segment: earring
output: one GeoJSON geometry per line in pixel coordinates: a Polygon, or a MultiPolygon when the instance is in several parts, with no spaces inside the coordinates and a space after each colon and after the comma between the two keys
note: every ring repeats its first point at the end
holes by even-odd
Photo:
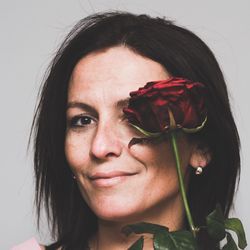
{"type": "Polygon", "coordinates": [[[197,167],[196,171],[195,172],[196,175],[201,175],[203,171],[203,168],[201,167],[197,167]]]}
{"type": "Polygon", "coordinates": [[[76,179],[76,176],[72,174],[72,178],[75,179],[76,179]]]}

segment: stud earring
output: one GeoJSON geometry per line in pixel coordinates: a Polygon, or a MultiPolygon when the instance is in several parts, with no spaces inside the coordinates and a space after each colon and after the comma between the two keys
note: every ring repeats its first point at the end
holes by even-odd
{"type": "Polygon", "coordinates": [[[203,171],[202,167],[197,167],[196,171],[195,172],[196,175],[201,175],[203,171]]]}
{"type": "Polygon", "coordinates": [[[72,178],[75,179],[76,179],[76,176],[72,174],[72,178]]]}

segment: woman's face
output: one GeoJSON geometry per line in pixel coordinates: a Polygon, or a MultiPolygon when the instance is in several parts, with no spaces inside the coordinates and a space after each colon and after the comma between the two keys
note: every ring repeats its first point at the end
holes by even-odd
{"type": "MultiPolygon", "coordinates": [[[[68,97],[67,120],[68,126],[66,135],[65,150],[67,160],[74,174],[83,198],[99,219],[111,221],[131,221],[148,218],[149,220],[160,215],[162,211],[174,214],[182,209],[178,189],[178,183],[172,150],[168,141],[157,144],[136,144],[128,149],[128,144],[131,138],[141,136],[134,128],[129,125],[123,114],[122,108],[126,106],[129,93],[143,86],[149,81],[166,79],[170,76],[160,64],[137,54],[125,47],[120,46],[90,54],[79,61],[73,71],[69,86],[68,97]]],[[[189,161],[192,150],[185,137],[181,136],[179,145],[185,172],[189,161]]]]}

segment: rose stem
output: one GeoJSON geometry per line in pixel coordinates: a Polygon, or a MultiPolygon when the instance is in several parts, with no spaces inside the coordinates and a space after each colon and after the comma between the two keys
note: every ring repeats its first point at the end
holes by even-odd
{"type": "Polygon", "coordinates": [[[176,167],[178,176],[179,183],[181,194],[182,197],[185,210],[189,225],[192,231],[194,237],[196,237],[196,233],[192,217],[189,207],[186,194],[183,178],[183,175],[180,162],[179,150],[178,149],[176,135],[175,131],[172,131],[171,134],[171,141],[174,153],[176,163],[176,167]]]}

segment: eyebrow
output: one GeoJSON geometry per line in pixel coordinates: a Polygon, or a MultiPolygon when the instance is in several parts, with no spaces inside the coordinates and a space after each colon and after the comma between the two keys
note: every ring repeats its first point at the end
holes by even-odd
{"type": "Polygon", "coordinates": [[[116,107],[121,108],[127,107],[128,106],[130,97],[127,97],[127,98],[119,100],[118,102],[117,100],[116,107]]]}
{"type": "MultiPolygon", "coordinates": [[[[67,110],[71,108],[77,108],[88,111],[88,112],[92,113],[97,114],[97,113],[96,109],[89,105],[85,103],[76,101],[73,101],[68,103],[66,108],[67,110]]],[[[119,100],[115,103],[115,106],[120,109],[125,107],[128,106],[129,100],[130,99],[128,96],[127,98],[119,100]]]]}

